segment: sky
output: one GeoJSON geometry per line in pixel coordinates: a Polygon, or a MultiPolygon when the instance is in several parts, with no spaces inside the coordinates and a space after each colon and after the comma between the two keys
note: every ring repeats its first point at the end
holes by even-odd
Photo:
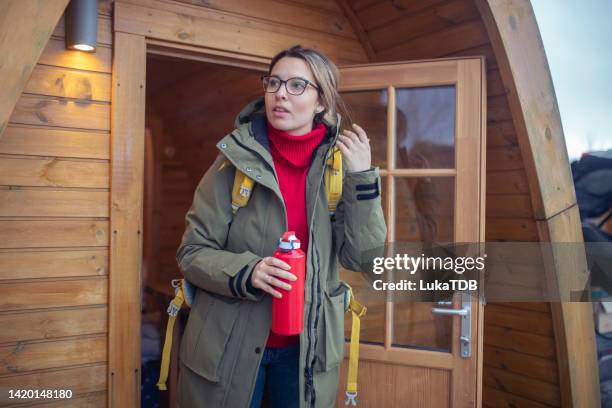
{"type": "Polygon", "coordinates": [[[612,37],[612,25],[610,21],[612,14],[612,0],[531,0],[532,5],[540,31],[552,76],[570,161],[579,158],[582,153],[587,151],[612,149],[612,46],[610,45],[612,37]]]}

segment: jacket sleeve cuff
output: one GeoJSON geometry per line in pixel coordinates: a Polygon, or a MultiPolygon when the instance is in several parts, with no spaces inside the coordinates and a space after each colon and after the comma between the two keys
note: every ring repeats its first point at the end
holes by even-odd
{"type": "Polygon", "coordinates": [[[257,259],[257,260],[250,263],[247,267],[248,269],[244,281],[244,290],[247,294],[247,298],[252,299],[250,300],[258,301],[262,299],[265,293],[261,288],[255,288],[252,284],[251,278],[254,268],[261,259],[257,259]]]}
{"type": "Polygon", "coordinates": [[[345,176],[346,190],[346,196],[343,192],[343,199],[348,202],[355,202],[372,200],[378,198],[381,190],[379,172],[379,167],[371,167],[370,169],[358,172],[347,172],[345,176]]]}
{"type": "Polygon", "coordinates": [[[254,266],[262,259],[254,254],[247,264],[242,266],[239,271],[229,278],[229,288],[233,296],[259,302],[265,293],[260,289],[252,287],[251,278],[254,266]]]}

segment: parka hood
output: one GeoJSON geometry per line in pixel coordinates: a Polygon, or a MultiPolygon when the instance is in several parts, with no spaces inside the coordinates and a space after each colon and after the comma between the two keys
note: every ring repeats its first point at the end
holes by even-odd
{"type": "Polygon", "coordinates": [[[251,116],[255,114],[260,114],[265,116],[265,103],[264,96],[261,96],[253,100],[243,107],[236,117],[234,123],[235,127],[237,128],[244,124],[249,122],[252,120],[251,116]]]}

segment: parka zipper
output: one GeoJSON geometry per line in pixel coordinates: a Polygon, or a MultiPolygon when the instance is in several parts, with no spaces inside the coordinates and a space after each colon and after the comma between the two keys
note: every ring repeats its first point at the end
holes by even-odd
{"type": "MultiPolygon", "coordinates": [[[[313,272],[311,288],[311,292],[314,298],[314,290],[316,285],[317,302],[312,302],[309,311],[309,331],[308,340],[307,363],[309,366],[305,367],[304,374],[306,378],[305,391],[305,400],[310,402],[309,406],[315,408],[316,394],[314,386],[314,367],[316,360],[315,352],[318,339],[316,331],[318,325],[321,300],[321,294],[319,274],[320,268],[319,254],[314,244],[313,263],[313,272]],[[312,324],[312,310],[314,304],[316,312],[314,326],[312,324]],[[312,351],[312,338],[314,336],[314,345],[315,351],[312,351]],[[314,264],[315,254],[317,261],[316,265],[314,264]],[[312,358],[309,356],[312,352],[312,358]]],[[[316,186],[317,190],[313,207],[313,212],[310,227],[310,242],[314,242],[314,233],[313,228],[316,210],[317,205],[322,182],[325,174],[325,168],[328,156],[333,150],[334,145],[339,133],[341,122],[341,118],[338,114],[337,119],[336,134],[332,140],[323,158],[323,166],[320,179],[316,186]]]]}
{"type": "MultiPolygon", "coordinates": [[[[315,357],[312,348],[314,336],[314,347],[316,348],[317,337],[316,333],[316,329],[318,322],[318,317],[320,297],[319,290],[318,268],[314,261],[316,250],[316,245],[312,245],[313,250],[312,261],[313,270],[311,288],[311,295],[314,299],[314,294],[317,293],[317,302],[311,301],[308,317],[308,346],[306,358],[307,363],[304,374],[306,378],[305,391],[305,399],[310,402],[310,406],[314,407],[316,395],[314,387],[314,371],[315,357]],[[312,310],[314,304],[316,314],[314,324],[312,324],[313,315],[312,310]],[[315,287],[317,288],[315,292],[315,287]]],[[[313,229],[315,214],[322,182],[323,180],[327,156],[330,150],[328,148],[323,161],[324,162],[322,176],[316,186],[317,190],[313,207],[313,212],[309,229],[310,235],[310,242],[313,243],[315,238],[313,229]]]]}

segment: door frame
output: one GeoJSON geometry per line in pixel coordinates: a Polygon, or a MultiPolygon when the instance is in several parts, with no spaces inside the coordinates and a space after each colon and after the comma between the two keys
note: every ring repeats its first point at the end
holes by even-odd
{"type": "MultiPolygon", "coordinates": [[[[119,21],[123,24],[115,24],[112,74],[110,170],[111,176],[110,209],[109,276],[108,356],[107,391],[108,407],[127,407],[140,406],[141,320],[141,266],[143,251],[143,220],[146,66],[147,54],[153,54],[239,67],[265,72],[271,59],[229,51],[168,41],[142,35],[137,28],[133,30],[122,18],[121,8],[115,7],[115,22],[119,21]]],[[[481,405],[481,376],[479,373],[476,394],[476,407],[481,405]]],[[[433,61],[466,60],[462,57],[412,61],[410,63],[433,61]]],[[[478,312],[476,332],[482,333],[483,324],[482,313],[478,312]]],[[[482,340],[478,344],[478,368],[482,367],[482,340]]],[[[486,100],[486,89],[482,88],[481,99],[484,106],[486,100]]],[[[486,133],[486,120],[482,120],[480,131],[486,133]]],[[[473,57],[483,62],[482,75],[486,74],[483,57],[473,57]]],[[[367,358],[368,350],[362,345],[362,357],[367,358]]],[[[484,205],[478,210],[484,220],[484,205]]],[[[483,155],[481,173],[484,178],[484,159],[483,155]]],[[[484,204],[484,188],[479,199],[484,204]]],[[[484,155],[486,151],[483,143],[480,154],[484,155]]],[[[484,238],[484,223],[479,235],[484,238]]]]}
{"type": "Polygon", "coordinates": [[[174,43],[127,32],[115,31],[113,51],[111,113],[110,171],[111,175],[110,208],[109,278],[108,353],[108,407],[127,407],[140,406],[141,350],[141,273],[143,250],[143,211],[145,146],[146,60],[148,54],[171,56],[178,58],[240,67],[265,72],[270,60],[241,54],[200,47],[174,43]]]}

